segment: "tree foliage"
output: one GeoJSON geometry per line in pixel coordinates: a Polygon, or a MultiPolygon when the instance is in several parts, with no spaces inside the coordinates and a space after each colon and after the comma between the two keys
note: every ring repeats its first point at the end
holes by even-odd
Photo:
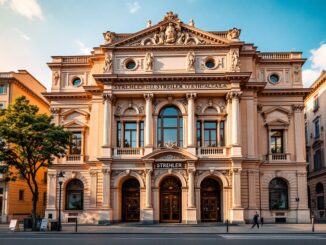
{"type": "Polygon", "coordinates": [[[9,180],[14,180],[19,175],[25,179],[33,196],[33,208],[32,212],[33,220],[33,227],[35,230],[36,210],[36,206],[39,196],[38,185],[36,177],[38,172],[41,168],[47,168],[52,165],[55,157],[61,158],[65,156],[69,141],[70,133],[66,131],[61,127],[57,126],[52,123],[52,117],[45,114],[38,114],[39,110],[37,106],[30,104],[24,95],[17,98],[13,104],[9,105],[8,109],[0,110],[0,162],[2,162],[2,172],[6,172],[9,180]]]}

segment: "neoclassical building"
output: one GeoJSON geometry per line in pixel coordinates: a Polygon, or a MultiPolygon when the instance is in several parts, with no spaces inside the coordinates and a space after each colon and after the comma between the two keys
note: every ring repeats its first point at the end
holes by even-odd
{"type": "Polygon", "coordinates": [[[307,161],[309,162],[308,171],[308,196],[311,212],[317,220],[326,220],[326,177],[326,152],[325,143],[326,139],[325,130],[326,124],[325,120],[326,114],[326,71],[323,71],[319,77],[311,86],[311,90],[305,99],[305,128],[307,161]]]}
{"type": "Polygon", "coordinates": [[[253,214],[257,211],[265,218],[265,222],[309,222],[304,132],[303,99],[307,92],[302,86],[301,67],[305,61],[299,52],[266,53],[258,51],[255,45],[240,41],[240,30],[236,28],[225,31],[208,32],[197,28],[192,20],[187,24],[183,22],[172,12],[168,12],[158,24],[147,23],[147,28],[135,33],[117,33],[108,31],[103,34],[104,42],[87,56],[53,56],[49,66],[53,73],[52,91],[44,94],[50,103],[55,123],[73,132],[73,145],[64,159],[58,159],[48,173],[47,217],[54,219],[58,217],[59,197],[58,172],[64,171],[62,202],[62,220],[69,221],[78,220],[85,223],[139,222],[149,223],[156,222],[190,223],[209,222],[226,222],[241,223],[252,219],[253,214]]]}

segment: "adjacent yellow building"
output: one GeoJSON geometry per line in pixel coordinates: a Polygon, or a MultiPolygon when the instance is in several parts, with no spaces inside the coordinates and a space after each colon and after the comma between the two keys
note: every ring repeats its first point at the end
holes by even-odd
{"type": "MultiPolygon", "coordinates": [[[[18,72],[0,72],[0,109],[6,109],[10,103],[14,103],[16,97],[23,96],[23,95],[29,100],[31,104],[37,105],[39,108],[39,112],[49,114],[49,105],[43,97],[41,93],[46,91],[46,88],[35,78],[25,70],[18,70],[18,72]]],[[[31,214],[32,206],[32,196],[26,183],[23,179],[19,178],[14,182],[5,182],[5,175],[0,174],[0,222],[8,222],[13,218],[21,219],[31,214]]],[[[46,202],[46,188],[47,170],[41,170],[38,176],[38,181],[40,194],[40,198],[37,210],[39,215],[43,216],[46,202]]]]}

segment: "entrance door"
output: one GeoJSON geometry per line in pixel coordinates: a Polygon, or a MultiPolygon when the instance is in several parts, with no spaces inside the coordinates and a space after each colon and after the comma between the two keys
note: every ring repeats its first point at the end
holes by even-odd
{"type": "Polygon", "coordinates": [[[204,180],[203,180],[201,184],[201,221],[204,222],[216,222],[221,221],[220,202],[220,188],[219,184],[216,180],[209,178],[204,180]]]}
{"type": "Polygon", "coordinates": [[[140,219],[140,191],[139,184],[138,180],[134,179],[128,179],[123,183],[122,192],[122,221],[127,222],[138,222],[140,219]]]}
{"type": "Polygon", "coordinates": [[[163,180],[161,185],[160,188],[160,222],[169,223],[180,223],[181,221],[181,185],[179,181],[175,178],[173,177],[169,177],[164,180],[163,180]]]}

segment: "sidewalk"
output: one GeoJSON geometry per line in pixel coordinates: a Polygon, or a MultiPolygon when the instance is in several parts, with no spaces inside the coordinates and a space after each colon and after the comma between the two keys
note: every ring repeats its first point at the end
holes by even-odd
{"type": "MultiPolygon", "coordinates": [[[[226,233],[226,226],[223,224],[201,224],[197,225],[171,224],[144,225],[140,224],[115,224],[106,226],[92,225],[78,225],[78,233],[114,233],[118,234],[125,233],[151,234],[160,233],[158,234],[165,233],[167,234],[172,233],[196,233],[221,234],[226,233]]],[[[251,229],[251,225],[247,224],[240,225],[229,225],[229,233],[236,234],[302,234],[312,234],[312,228],[311,224],[265,224],[262,228],[258,229],[257,228],[251,229]]],[[[71,224],[62,224],[62,233],[75,233],[75,225],[71,224]]],[[[326,233],[326,224],[315,224],[315,233],[326,233]]],[[[10,233],[8,224],[0,224],[0,233],[10,233]]],[[[20,234],[23,230],[22,224],[20,227],[21,232],[16,232],[20,234]]],[[[54,234],[58,232],[52,231],[50,232],[54,234]]],[[[39,233],[49,233],[47,232],[36,232],[39,233]]]]}

